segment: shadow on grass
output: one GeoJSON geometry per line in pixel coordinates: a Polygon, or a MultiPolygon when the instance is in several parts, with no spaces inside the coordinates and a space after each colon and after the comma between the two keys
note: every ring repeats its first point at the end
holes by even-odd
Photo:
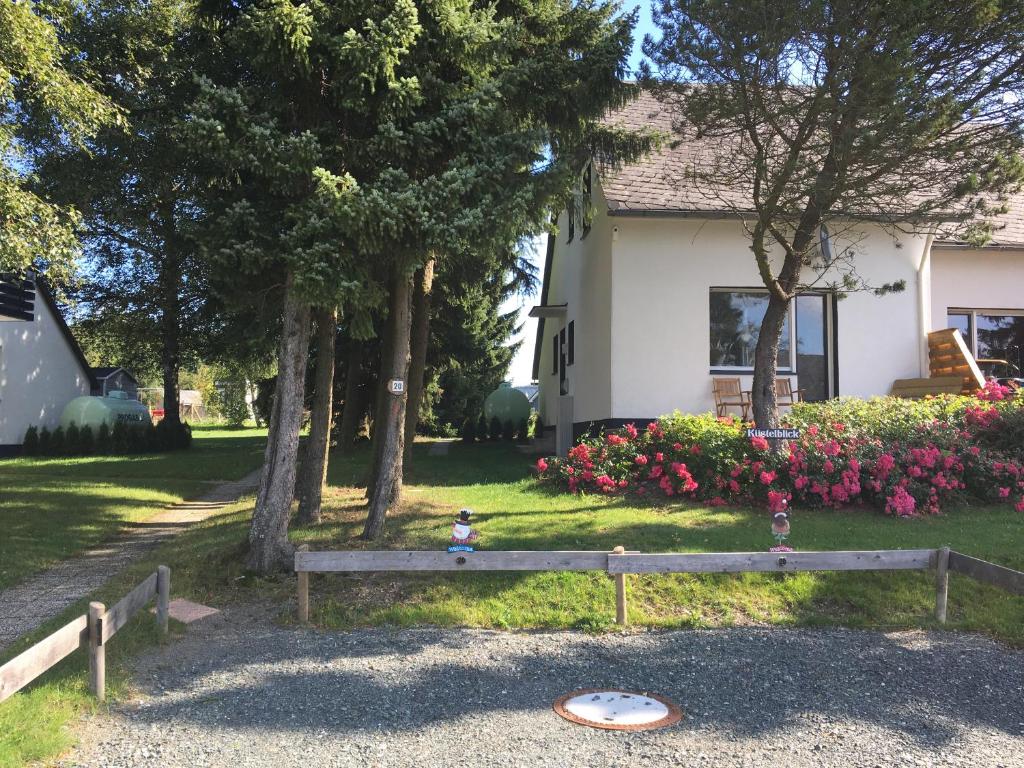
{"type": "MultiPolygon", "coordinates": [[[[466,445],[453,442],[448,455],[434,456],[429,454],[430,443],[415,443],[412,456],[403,481],[409,485],[426,485],[437,487],[502,484],[518,481],[527,476],[532,461],[531,457],[520,452],[513,444],[501,442],[466,445]]],[[[328,482],[332,485],[365,487],[371,453],[369,445],[362,442],[343,454],[333,451],[330,458],[328,482]]]]}

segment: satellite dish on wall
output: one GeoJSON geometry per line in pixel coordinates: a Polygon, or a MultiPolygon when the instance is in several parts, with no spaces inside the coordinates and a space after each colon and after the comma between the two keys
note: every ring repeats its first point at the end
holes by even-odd
{"type": "Polygon", "coordinates": [[[826,266],[830,266],[833,261],[833,256],[832,247],[830,241],[830,234],[825,224],[820,224],[819,235],[819,246],[823,261],[826,266]]]}

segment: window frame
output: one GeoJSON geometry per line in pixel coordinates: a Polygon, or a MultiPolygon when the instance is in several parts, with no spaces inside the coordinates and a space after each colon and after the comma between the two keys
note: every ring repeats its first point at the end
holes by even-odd
{"type": "MultiPolygon", "coordinates": [[[[795,301],[791,301],[787,310],[788,314],[789,342],[789,363],[785,366],[777,365],[777,374],[792,375],[797,375],[796,358],[796,334],[795,301]]],[[[759,288],[716,286],[710,286],[708,293],[709,302],[707,316],[709,321],[707,342],[709,353],[711,348],[710,300],[711,293],[753,293],[768,296],[769,292],[764,287],[759,288]]],[[[709,360],[709,366],[710,374],[730,373],[747,374],[753,373],[755,366],[741,366],[711,365],[709,360]]]]}
{"type": "Polygon", "coordinates": [[[949,315],[966,315],[968,319],[970,337],[964,340],[973,357],[978,358],[978,348],[977,339],[978,329],[977,316],[1005,316],[1024,317],[1024,309],[986,308],[947,307],[946,311],[947,321],[947,327],[949,327],[949,315]]]}

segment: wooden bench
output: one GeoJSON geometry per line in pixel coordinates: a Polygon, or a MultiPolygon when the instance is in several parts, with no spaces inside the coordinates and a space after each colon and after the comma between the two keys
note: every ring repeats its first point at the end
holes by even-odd
{"type": "Polygon", "coordinates": [[[892,396],[910,399],[916,399],[943,394],[961,394],[963,387],[963,379],[958,376],[947,376],[943,377],[903,379],[894,381],[890,392],[892,396]]]}

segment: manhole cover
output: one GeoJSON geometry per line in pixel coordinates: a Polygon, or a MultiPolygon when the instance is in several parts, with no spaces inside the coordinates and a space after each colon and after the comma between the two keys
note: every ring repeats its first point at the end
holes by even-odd
{"type": "Polygon", "coordinates": [[[615,730],[645,730],[665,727],[681,720],[682,713],[679,707],[668,699],[651,693],[608,689],[589,689],[572,692],[558,699],[553,705],[556,713],[571,722],[596,728],[615,730]]]}

